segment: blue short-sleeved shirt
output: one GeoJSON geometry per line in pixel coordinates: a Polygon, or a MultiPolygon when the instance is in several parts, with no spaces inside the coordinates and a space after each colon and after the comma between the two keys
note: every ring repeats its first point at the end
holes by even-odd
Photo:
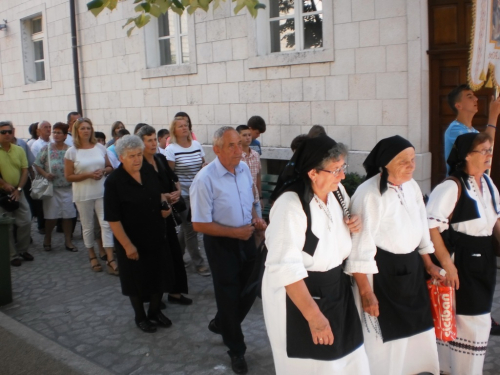
{"type": "Polygon", "coordinates": [[[458,136],[463,134],[470,133],[479,133],[475,128],[471,128],[461,123],[456,120],[454,120],[449,126],[445,132],[445,160],[447,160],[452,148],[455,141],[458,136]]]}
{"type": "Polygon", "coordinates": [[[259,155],[262,155],[261,145],[259,141],[256,139],[254,139],[250,144],[250,148],[255,151],[259,153],[259,155]]]}
{"type": "Polygon", "coordinates": [[[208,223],[213,222],[226,226],[237,227],[250,224],[252,220],[253,194],[252,189],[253,183],[249,168],[245,163],[241,162],[235,169],[235,175],[228,171],[220,162],[217,158],[205,167],[197,174],[192,183],[189,191],[192,217],[192,222],[208,223]]]}
{"type": "MultiPolygon", "coordinates": [[[[444,135],[445,143],[445,162],[446,162],[450,153],[456,138],[460,135],[468,133],[479,133],[476,129],[469,127],[461,123],[456,120],[454,120],[449,126],[445,132],[445,137],[444,135]]],[[[449,167],[447,165],[447,171],[449,171],[449,167]]]]}

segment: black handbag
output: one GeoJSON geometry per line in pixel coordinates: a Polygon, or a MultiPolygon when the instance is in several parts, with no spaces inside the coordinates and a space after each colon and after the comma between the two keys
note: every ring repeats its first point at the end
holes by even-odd
{"type": "Polygon", "coordinates": [[[1,207],[8,212],[12,212],[19,208],[19,202],[11,199],[9,194],[5,192],[0,190],[0,207],[1,207]]]}

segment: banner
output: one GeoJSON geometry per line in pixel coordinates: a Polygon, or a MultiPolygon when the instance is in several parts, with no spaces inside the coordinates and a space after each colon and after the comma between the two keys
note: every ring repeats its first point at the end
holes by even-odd
{"type": "Polygon", "coordinates": [[[484,84],[487,87],[500,87],[500,0],[473,0],[473,19],[471,45],[469,61],[468,78],[469,84],[474,91],[479,90],[484,84]]]}

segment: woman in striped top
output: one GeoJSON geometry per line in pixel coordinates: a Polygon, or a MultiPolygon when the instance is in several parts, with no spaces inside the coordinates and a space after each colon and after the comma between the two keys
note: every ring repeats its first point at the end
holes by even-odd
{"type": "MultiPolygon", "coordinates": [[[[178,177],[181,187],[181,194],[186,202],[188,208],[190,204],[189,195],[189,189],[194,178],[199,171],[205,164],[204,153],[202,146],[198,141],[192,139],[188,124],[185,117],[175,117],[170,126],[171,143],[167,146],[165,154],[171,168],[178,177]]],[[[188,219],[188,209],[180,213],[182,219],[181,228],[178,235],[180,244],[183,251],[186,247],[189,253],[198,273],[203,276],[209,276],[210,272],[208,267],[204,265],[204,261],[199,252],[197,234],[193,229],[192,224],[188,219]]]]}

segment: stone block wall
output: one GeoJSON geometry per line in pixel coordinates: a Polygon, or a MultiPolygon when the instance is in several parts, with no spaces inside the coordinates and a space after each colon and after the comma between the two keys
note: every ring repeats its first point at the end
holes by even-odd
{"type": "MultiPolygon", "coordinates": [[[[426,193],[430,188],[430,162],[428,130],[427,4],[425,0],[333,0],[334,44],[334,62],[299,64],[274,67],[249,68],[250,28],[255,27],[255,21],[244,11],[234,16],[231,2],[222,3],[220,8],[207,12],[197,11],[194,16],[196,49],[197,73],[143,79],[146,66],[144,32],[136,29],[129,39],[122,26],[133,11],[132,1],[120,2],[116,11],[105,11],[96,19],[86,8],[86,0],[78,0],[78,37],[84,114],[93,120],[95,127],[109,135],[112,122],[119,119],[130,129],[138,122],[147,122],[158,129],[169,126],[170,119],[180,110],[190,114],[197,138],[203,143],[208,144],[215,129],[221,126],[244,124],[251,115],[261,115],[266,121],[269,129],[261,137],[265,158],[288,159],[290,142],[297,134],[306,133],[313,124],[323,125],[331,137],[348,145],[352,151],[349,162],[351,171],[362,172],[361,162],[378,140],[396,134],[406,137],[414,144],[417,152],[417,170],[415,176],[426,193]]],[[[69,11],[69,2],[64,0],[21,0],[13,7],[11,1],[0,0],[0,14],[9,21],[7,31],[0,31],[0,116],[14,121],[21,136],[27,137],[27,126],[32,122],[46,119],[51,122],[64,120],[67,113],[75,109],[69,11]],[[20,30],[20,15],[41,4],[45,7],[50,74],[50,88],[29,91],[24,84],[20,30]]]]}

